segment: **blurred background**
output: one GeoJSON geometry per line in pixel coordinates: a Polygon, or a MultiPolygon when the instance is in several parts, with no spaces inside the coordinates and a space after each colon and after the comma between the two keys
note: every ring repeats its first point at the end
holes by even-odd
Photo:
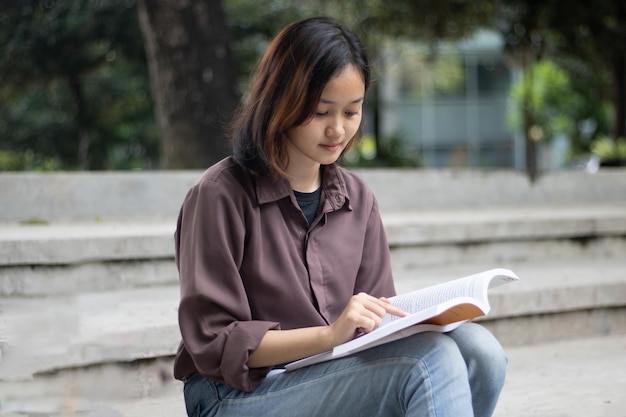
{"type": "Polygon", "coordinates": [[[626,165],[626,1],[480,0],[0,0],[0,416],[166,417],[184,415],[181,387],[171,375],[173,357],[180,341],[177,310],[180,291],[172,238],[181,201],[202,170],[228,154],[225,128],[245,92],[258,57],[278,30],[297,19],[318,15],[334,16],[362,37],[370,53],[375,80],[366,100],[363,140],[342,162],[357,169],[376,195],[389,242],[396,287],[400,293],[498,266],[513,269],[523,280],[494,294],[491,314],[484,322],[503,343],[511,360],[507,381],[496,417],[624,416],[626,319],[626,170],[611,167],[626,165]],[[363,169],[371,167],[405,167],[410,169],[363,169]]]}
{"type": "Polygon", "coordinates": [[[293,20],[318,15],[334,16],[361,36],[368,46],[376,80],[367,100],[365,135],[358,148],[346,156],[344,163],[352,167],[399,166],[431,168],[464,167],[526,170],[532,178],[540,171],[573,168],[594,171],[603,166],[624,165],[626,154],[626,3],[620,0],[559,2],[532,0],[393,0],[116,0],[3,0],[0,10],[0,170],[11,171],[204,169],[229,152],[223,131],[245,90],[258,56],[278,30],[293,20]]]}

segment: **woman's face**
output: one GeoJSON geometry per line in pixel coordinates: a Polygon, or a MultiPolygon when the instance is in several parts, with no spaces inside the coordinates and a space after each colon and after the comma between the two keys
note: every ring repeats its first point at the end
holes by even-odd
{"type": "Polygon", "coordinates": [[[365,85],[360,72],[350,65],[329,81],[323,90],[316,111],[310,120],[299,126],[287,130],[287,152],[289,160],[287,172],[291,171],[294,167],[305,168],[305,166],[314,167],[334,163],[357,132],[362,119],[362,110],[365,92],[365,85]]]}

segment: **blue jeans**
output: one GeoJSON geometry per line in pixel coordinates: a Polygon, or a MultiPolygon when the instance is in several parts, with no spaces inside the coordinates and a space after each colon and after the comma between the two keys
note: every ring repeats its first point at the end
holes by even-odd
{"type": "Polygon", "coordinates": [[[188,417],[238,416],[306,417],[319,416],[378,416],[382,417],[405,416],[491,417],[504,382],[507,359],[500,345],[490,332],[478,324],[468,323],[447,334],[430,332],[418,334],[342,358],[293,371],[273,370],[254,392],[247,393],[196,375],[185,383],[184,394],[188,417]]]}

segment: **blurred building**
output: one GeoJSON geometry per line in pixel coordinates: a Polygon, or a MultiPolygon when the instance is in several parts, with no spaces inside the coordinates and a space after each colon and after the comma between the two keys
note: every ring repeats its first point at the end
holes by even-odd
{"type": "Polygon", "coordinates": [[[471,38],[457,43],[440,43],[435,46],[419,45],[395,42],[385,49],[382,65],[384,69],[380,82],[380,110],[379,129],[383,141],[391,137],[400,138],[409,150],[419,156],[421,164],[428,168],[455,167],[475,167],[520,168],[523,163],[523,143],[507,125],[508,95],[513,78],[513,71],[506,62],[501,38],[496,32],[480,31],[471,38]]]}

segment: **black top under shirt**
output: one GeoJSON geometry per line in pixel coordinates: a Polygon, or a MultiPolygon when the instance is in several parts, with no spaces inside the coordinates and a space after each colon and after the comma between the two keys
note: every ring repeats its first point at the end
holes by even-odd
{"type": "Polygon", "coordinates": [[[321,195],[321,187],[316,190],[316,191],[308,193],[300,192],[293,190],[297,201],[310,226],[313,221],[315,217],[319,203],[321,195]]]}

